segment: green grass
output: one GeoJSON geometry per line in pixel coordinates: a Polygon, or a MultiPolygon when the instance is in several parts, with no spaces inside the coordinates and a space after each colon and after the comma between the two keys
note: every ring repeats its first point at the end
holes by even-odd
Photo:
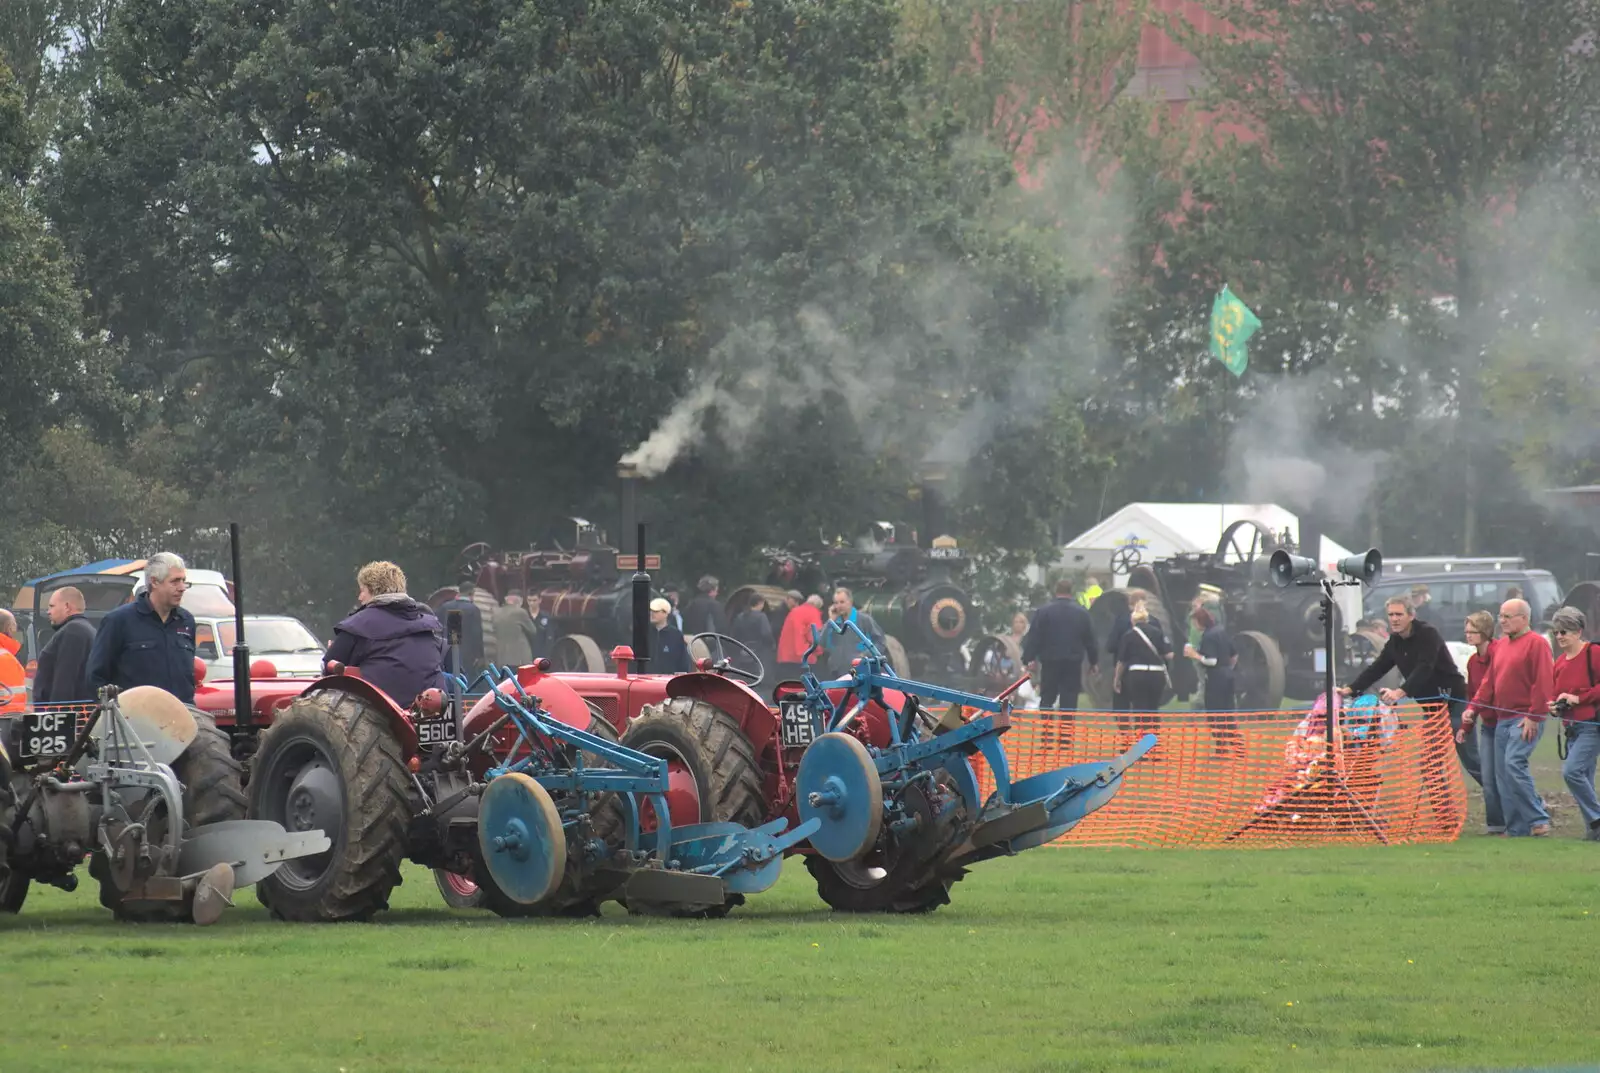
{"type": "Polygon", "coordinates": [[[778,887],[721,923],[629,918],[612,907],[599,921],[506,921],[443,909],[426,873],[413,871],[381,923],[319,927],[274,923],[247,898],[214,928],[114,925],[86,893],[37,892],[21,917],[4,924],[6,1016],[0,1070],[346,1070],[567,1069],[908,1070],[1313,1070],[1505,1068],[1593,1061],[1600,1052],[1594,1006],[1594,952],[1600,945],[1600,846],[1570,840],[1477,839],[1436,847],[1267,851],[1039,851],[982,866],[956,888],[954,904],[924,918],[847,918],[821,912],[805,871],[792,861],[778,887]]]}
{"type": "Polygon", "coordinates": [[[1470,833],[1456,844],[1415,847],[1230,851],[1041,850],[980,866],[954,890],[954,903],[924,918],[847,918],[822,911],[804,868],[791,860],[779,886],[718,923],[629,918],[612,905],[599,921],[501,921],[486,914],[445,910],[426,872],[410,870],[391,911],[374,924],[314,927],[272,922],[246,893],[217,927],[119,926],[96,906],[88,883],[74,895],[36,889],[21,917],[0,920],[6,1017],[0,1033],[0,1069],[379,1071],[404,1070],[905,1070],[1449,1070],[1573,1066],[1600,1060],[1595,950],[1600,949],[1600,845],[1578,842],[1570,822],[1557,839],[1489,839],[1470,833]]]}

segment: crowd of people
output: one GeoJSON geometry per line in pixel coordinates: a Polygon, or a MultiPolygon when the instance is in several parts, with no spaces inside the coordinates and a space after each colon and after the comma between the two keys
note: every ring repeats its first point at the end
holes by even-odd
{"type": "MultiPolygon", "coordinates": [[[[1395,671],[1401,683],[1377,690],[1382,704],[1443,699],[1464,771],[1482,787],[1488,835],[1541,837],[1550,834],[1550,814],[1531,777],[1530,758],[1552,724],[1564,738],[1563,778],[1581,813],[1588,839],[1600,842],[1600,800],[1594,781],[1600,754],[1600,656],[1584,637],[1588,624],[1581,610],[1563,606],[1553,616],[1549,640],[1534,628],[1529,602],[1517,596],[1503,602],[1497,618],[1482,610],[1468,616],[1463,637],[1472,650],[1463,673],[1440,631],[1423,618],[1427,593],[1391,597],[1385,605],[1389,636],[1376,658],[1339,692],[1348,697],[1364,693],[1395,671]]],[[[1028,700],[1063,717],[1079,709],[1084,672],[1100,675],[1103,655],[1110,667],[1113,710],[1140,713],[1155,711],[1172,682],[1171,667],[1179,655],[1196,662],[1203,682],[1202,703],[1224,737],[1238,733],[1228,714],[1234,710],[1236,651],[1220,619],[1219,593],[1203,591],[1192,602],[1182,649],[1137,587],[1100,648],[1086,603],[1063,578],[1044,607],[1014,616],[1010,635],[1037,687],[1028,700]]],[[[436,612],[407,594],[405,574],[392,562],[372,562],[357,571],[357,607],[337,624],[325,659],[353,666],[405,706],[424,689],[444,684],[447,669],[471,674],[489,663],[520,666],[549,653],[558,631],[536,595],[508,591],[499,602],[466,581],[436,612]],[[452,611],[460,614],[459,668],[449,666],[452,611]]],[[[70,585],[52,591],[46,611],[54,631],[39,657],[32,695],[36,704],[87,702],[106,684],[160,686],[187,703],[194,702],[195,621],[181,603],[187,584],[184,561],[172,553],[151,556],[136,598],[105,615],[97,626],[85,616],[83,593],[70,585]]],[[[713,633],[739,641],[726,652],[730,662],[770,683],[794,679],[809,668],[826,677],[843,677],[859,653],[855,635],[822,627],[852,621],[881,649],[887,647],[883,632],[846,587],[835,587],[825,608],[822,594],[788,590],[780,614],[769,613],[766,596],[755,592],[728,620],[716,577],[701,577],[694,598],[680,612],[676,587],[651,601],[652,672],[692,671],[688,637],[713,633]]],[[[25,694],[15,619],[0,609],[0,713],[21,709],[25,694]]]]}

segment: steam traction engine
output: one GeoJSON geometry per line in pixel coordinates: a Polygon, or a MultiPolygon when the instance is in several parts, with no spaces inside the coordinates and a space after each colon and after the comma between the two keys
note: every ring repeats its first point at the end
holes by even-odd
{"type": "Polygon", "coordinates": [[[844,586],[852,591],[855,607],[872,617],[886,636],[886,655],[896,672],[945,682],[962,678],[967,670],[961,647],[977,633],[977,616],[970,596],[954,579],[966,566],[965,556],[952,538],[940,537],[927,547],[896,544],[894,525],[878,522],[867,547],[835,546],[798,551],[770,549],[765,553],[768,566],[764,584],[743,586],[728,595],[729,610],[746,605],[751,592],[766,595],[769,612],[782,611],[784,591],[792,588],[821,594],[828,601],[833,587],[844,586]]]}
{"type": "MultiPolygon", "coordinates": [[[[635,566],[608,544],[605,533],[582,518],[569,518],[575,532],[570,548],[557,543],[554,549],[493,553],[485,542],[471,545],[459,555],[460,576],[473,578],[475,584],[501,603],[507,591],[525,591],[531,611],[534,597],[554,624],[554,636],[549,655],[554,670],[599,673],[606,671],[605,654],[615,646],[630,643],[631,611],[629,573],[635,566]]],[[[454,587],[435,591],[428,601],[435,607],[456,594],[454,587]]],[[[655,556],[650,556],[652,568],[660,566],[655,556]]]]}
{"type": "MultiPolygon", "coordinates": [[[[1324,641],[1318,590],[1311,588],[1278,589],[1269,583],[1268,562],[1275,549],[1297,550],[1294,541],[1253,520],[1241,520],[1225,528],[1214,553],[1183,553],[1142,566],[1134,564],[1129,590],[1108,590],[1091,608],[1097,638],[1103,643],[1116,616],[1127,608],[1129,592],[1143,587],[1151,598],[1150,609],[1160,620],[1179,654],[1186,637],[1190,607],[1206,587],[1219,594],[1222,622],[1237,647],[1238,709],[1259,712],[1277,709],[1286,695],[1304,700],[1322,692],[1324,641]]],[[[1336,659],[1362,663],[1372,654],[1370,641],[1364,637],[1346,638],[1343,626],[1335,621],[1336,659]]],[[[1199,691],[1199,679],[1194,662],[1180,657],[1172,663],[1173,687],[1181,700],[1199,691]]],[[[1109,706],[1110,675],[1103,675],[1091,685],[1097,701],[1109,706]]]]}

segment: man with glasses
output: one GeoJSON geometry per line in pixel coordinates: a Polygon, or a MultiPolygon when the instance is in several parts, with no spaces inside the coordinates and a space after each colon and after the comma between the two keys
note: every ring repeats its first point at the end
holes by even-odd
{"type": "Polygon", "coordinates": [[[195,624],[192,615],[180,606],[187,584],[185,562],[175,554],[163,552],[150,557],[145,567],[145,587],[131,603],[122,605],[105,616],[96,635],[87,666],[88,687],[94,693],[109,683],[125,689],[140,685],[152,685],[166,690],[192,706],[195,692],[195,624]]]}
{"type": "Polygon", "coordinates": [[[1499,619],[1503,636],[1489,647],[1489,671],[1464,715],[1458,741],[1470,733],[1475,719],[1483,719],[1482,778],[1487,798],[1492,789],[1501,802],[1508,836],[1549,836],[1551,820],[1535,787],[1528,762],[1543,733],[1550,703],[1553,699],[1553,654],[1544,636],[1530,629],[1530,607],[1525,600],[1513,599],[1501,605],[1499,619]]]}

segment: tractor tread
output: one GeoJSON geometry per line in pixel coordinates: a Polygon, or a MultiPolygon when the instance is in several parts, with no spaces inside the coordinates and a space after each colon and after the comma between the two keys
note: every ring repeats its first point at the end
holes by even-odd
{"type": "MultiPolygon", "coordinates": [[[[258,898],[277,918],[301,921],[361,921],[388,907],[388,896],[401,881],[400,867],[407,854],[407,828],[411,809],[405,763],[399,741],[389,729],[386,718],[358,694],[337,690],[321,690],[295,700],[263,737],[256,759],[257,770],[265,770],[273,749],[297,733],[321,733],[337,760],[345,786],[344,832],[328,832],[334,843],[331,875],[305,892],[289,888],[274,874],[257,885],[258,898]]],[[[252,780],[253,795],[269,792],[264,779],[252,780]]],[[[262,802],[253,800],[256,813],[263,813],[262,802]]]]}

